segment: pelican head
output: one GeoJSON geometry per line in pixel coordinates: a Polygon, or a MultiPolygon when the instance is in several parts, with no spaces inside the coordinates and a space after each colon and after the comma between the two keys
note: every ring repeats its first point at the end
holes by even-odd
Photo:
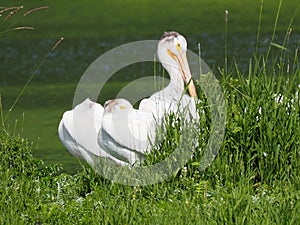
{"type": "Polygon", "coordinates": [[[121,98],[116,98],[118,99],[109,100],[105,102],[104,107],[104,112],[108,112],[111,113],[117,110],[131,109],[133,108],[130,102],[125,99],[121,98]]]}
{"type": "Polygon", "coordinates": [[[191,97],[197,98],[196,90],[191,74],[186,54],[187,52],[187,42],[185,38],[180,34],[176,32],[172,31],[173,32],[166,32],[162,35],[161,39],[158,44],[157,53],[159,59],[163,66],[168,72],[170,76],[172,83],[172,80],[176,82],[182,83],[183,87],[183,80],[188,86],[188,90],[191,97]]]}

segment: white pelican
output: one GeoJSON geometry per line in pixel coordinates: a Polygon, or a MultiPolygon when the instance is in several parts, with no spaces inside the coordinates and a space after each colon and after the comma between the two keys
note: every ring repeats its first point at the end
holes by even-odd
{"type": "Polygon", "coordinates": [[[158,44],[157,53],[159,60],[170,75],[170,84],[164,89],[141,101],[139,110],[133,109],[132,105],[124,99],[119,99],[108,101],[103,108],[100,104],[93,102],[88,99],[78,105],[72,110],[65,112],[59,126],[58,132],[61,141],[71,154],[78,158],[83,159],[93,166],[97,157],[106,158],[121,166],[127,165],[131,165],[143,158],[145,153],[150,150],[151,144],[155,137],[155,122],[160,120],[164,115],[172,112],[177,113],[178,111],[185,114],[188,118],[199,119],[194,101],[197,97],[196,90],[192,79],[186,55],[187,49],[187,43],[184,37],[176,32],[165,32],[158,44]],[[184,93],[184,83],[186,83],[191,97],[184,93]]]}

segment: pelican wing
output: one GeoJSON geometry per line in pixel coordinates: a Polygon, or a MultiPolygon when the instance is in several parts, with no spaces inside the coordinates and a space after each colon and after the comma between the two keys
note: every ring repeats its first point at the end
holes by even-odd
{"type": "Polygon", "coordinates": [[[58,132],[61,141],[71,154],[78,158],[81,158],[87,161],[90,165],[94,165],[95,161],[95,157],[100,157],[107,158],[119,165],[123,165],[128,164],[113,157],[100,148],[97,141],[97,136],[102,124],[103,108],[100,104],[95,103],[88,99],[85,100],[85,101],[75,107],[73,110],[67,111],[64,113],[59,125],[58,132]]]}
{"type": "Polygon", "coordinates": [[[142,155],[149,151],[153,142],[155,137],[155,133],[156,125],[153,115],[149,112],[141,110],[129,109],[120,110],[110,113],[104,113],[102,124],[102,131],[100,136],[99,134],[99,143],[102,147],[104,145],[105,150],[110,151],[111,154],[120,156],[121,158],[126,157],[130,159],[133,158],[133,154],[139,155],[142,154],[142,155]]]}
{"type": "Polygon", "coordinates": [[[131,165],[136,164],[134,163],[139,162],[144,159],[144,155],[134,150],[128,148],[115,141],[104,129],[101,129],[98,136],[99,144],[107,153],[113,157],[122,161],[122,162],[126,162],[130,164],[131,165]]]}

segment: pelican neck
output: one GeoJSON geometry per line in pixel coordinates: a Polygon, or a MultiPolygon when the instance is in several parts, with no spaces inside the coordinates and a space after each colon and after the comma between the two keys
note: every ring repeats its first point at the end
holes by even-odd
{"type": "Polygon", "coordinates": [[[182,77],[181,72],[178,66],[170,64],[164,64],[163,62],[163,66],[167,71],[170,77],[170,82],[168,86],[173,87],[173,89],[174,89],[181,94],[184,90],[184,82],[182,77]]]}

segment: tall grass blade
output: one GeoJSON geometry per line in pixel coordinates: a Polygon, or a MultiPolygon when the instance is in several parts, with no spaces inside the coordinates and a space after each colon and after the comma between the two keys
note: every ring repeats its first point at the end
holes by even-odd
{"type": "Polygon", "coordinates": [[[227,10],[225,10],[225,45],[224,54],[225,60],[224,65],[225,63],[224,68],[225,66],[224,71],[225,75],[227,75],[228,71],[228,23],[229,11],[227,10]]]}
{"type": "Polygon", "coordinates": [[[63,38],[60,38],[55,44],[52,48],[44,57],[38,65],[34,70],[33,72],[20,92],[11,106],[8,111],[4,118],[2,123],[5,124],[6,121],[11,112],[20,99],[27,88],[32,80],[40,69],[41,67],[50,55],[58,46],[63,40],[63,38]]]}
{"type": "Polygon", "coordinates": [[[273,46],[283,51],[286,51],[288,49],[283,45],[282,45],[275,43],[274,44],[272,41],[271,46],[273,46]]]}
{"type": "MultiPolygon", "coordinates": [[[[271,38],[271,42],[269,43],[273,43],[274,41],[277,28],[280,14],[282,5],[282,0],[280,0],[277,11],[276,16],[276,17],[274,25],[272,34],[271,38]]],[[[268,60],[272,45],[270,45],[267,52],[266,57],[265,59],[268,60]]]]}
{"type": "Polygon", "coordinates": [[[258,24],[257,36],[256,41],[256,46],[255,50],[256,54],[258,53],[259,41],[260,37],[261,27],[262,18],[263,8],[264,0],[261,0],[260,7],[259,19],[258,24]]]}

